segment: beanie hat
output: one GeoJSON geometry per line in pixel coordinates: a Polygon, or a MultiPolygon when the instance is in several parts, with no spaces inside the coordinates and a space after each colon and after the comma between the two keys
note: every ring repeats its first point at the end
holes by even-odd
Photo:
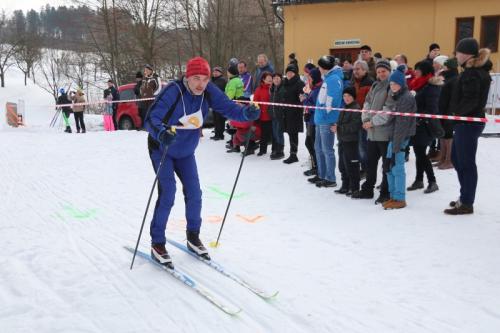
{"type": "Polygon", "coordinates": [[[356,91],[354,87],[346,87],[345,89],[344,87],[343,94],[348,94],[352,96],[354,100],[355,98],[356,100],[356,91]]]}
{"type": "Polygon", "coordinates": [[[429,47],[429,52],[430,52],[435,49],[440,49],[440,46],[436,43],[432,43],[429,47]]]}
{"type": "Polygon", "coordinates": [[[380,59],[376,64],[375,69],[382,68],[384,68],[388,70],[389,71],[391,71],[391,67],[390,62],[386,59],[380,59]]]}
{"type": "Polygon", "coordinates": [[[461,40],[460,40],[457,45],[456,47],[456,51],[459,52],[469,55],[477,55],[479,51],[479,46],[477,41],[473,38],[465,38],[461,40]]]}
{"type": "Polygon", "coordinates": [[[191,59],[187,62],[186,71],[186,78],[188,78],[194,75],[203,75],[210,76],[210,71],[211,73],[210,67],[208,63],[204,58],[200,57],[196,57],[191,59]]]}
{"type": "Polygon", "coordinates": [[[229,61],[228,67],[233,66],[231,65],[236,65],[240,62],[239,61],[238,59],[233,57],[233,59],[232,57],[229,61]]]}
{"type": "Polygon", "coordinates": [[[309,72],[309,76],[310,75],[312,80],[312,84],[313,86],[321,82],[322,80],[321,72],[316,67],[309,72]]]}
{"type": "Polygon", "coordinates": [[[60,94],[64,94],[65,92],[64,88],[60,88],[59,91],[60,94]]]}
{"type": "Polygon", "coordinates": [[[212,72],[218,72],[222,74],[224,73],[222,67],[217,66],[213,68],[212,72]]]}
{"type": "Polygon", "coordinates": [[[398,65],[398,63],[394,60],[390,60],[389,62],[391,66],[391,71],[395,71],[397,69],[398,65]]]}
{"type": "Polygon", "coordinates": [[[318,61],[318,66],[326,70],[331,70],[335,65],[335,58],[329,55],[324,55],[326,56],[322,56],[318,61]]]}
{"type": "Polygon", "coordinates": [[[391,75],[389,81],[392,82],[393,82],[401,86],[402,87],[406,86],[406,79],[405,75],[406,67],[407,66],[401,65],[397,67],[397,68],[391,75]]]}
{"type": "Polygon", "coordinates": [[[292,64],[291,64],[286,67],[286,71],[284,72],[295,72],[293,73],[298,74],[298,70],[297,66],[296,66],[292,64]]]}
{"type": "Polygon", "coordinates": [[[448,60],[448,56],[442,55],[438,56],[433,59],[433,62],[435,62],[441,65],[442,66],[444,66],[445,62],[448,60]]]}
{"type": "Polygon", "coordinates": [[[144,67],[145,68],[149,69],[149,70],[153,71],[153,66],[149,64],[145,64],[144,67]]]}
{"type": "Polygon", "coordinates": [[[434,69],[432,66],[430,62],[424,60],[419,62],[415,65],[415,69],[421,71],[423,76],[425,76],[429,74],[433,74],[434,73],[434,69]]]}
{"type": "Polygon", "coordinates": [[[229,65],[228,71],[231,75],[236,76],[240,75],[238,70],[237,65],[231,65],[230,67],[229,65]]]}
{"type": "Polygon", "coordinates": [[[304,65],[304,72],[306,73],[310,73],[311,70],[317,67],[315,65],[311,63],[308,63],[304,65]]]}
{"type": "Polygon", "coordinates": [[[444,62],[444,66],[445,66],[449,69],[457,69],[458,67],[458,63],[456,59],[457,58],[450,58],[444,62]]]}

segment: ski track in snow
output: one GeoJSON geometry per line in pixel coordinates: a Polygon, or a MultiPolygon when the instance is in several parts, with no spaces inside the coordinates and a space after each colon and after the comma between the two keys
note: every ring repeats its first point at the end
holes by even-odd
{"type": "MultiPolygon", "coordinates": [[[[131,256],[122,246],[134,246],[154,176],[146,149],[146,133],[133,131],[108,133],[100,131],[99,117],[88,117],[91,130],[86,134],[64,134],[59,128],[47,129],[53,111],[28,107],[43,104],[47,96],[35,91],[33,100],[27,101],[27,117],[32,123],[21,129],[0,128],[0,332],[292,332],[500,332],[500,212],[496,206],[500,179],[497,175],[500,158],[497,138],[481,139],[478,153],[479,175],[476,212],[473,216],[451,217],[441,214],[448,202],[457,198],[458,184],[454,171],[436,171],[440,191],[426,196],[420,191],[407,193],[408,208],[397,211],[384,211],[371,200],[356,201],[334,194],[333,189],[318,189],[307,183],[303,174],[306,151],[300,146],[300,163],[288,166],[267,156],[246,158],[236,193],[246,193],[232,202],[219,248],[209,250],[214,259],[249,282],[269,292],[281,291],[274,300],[265,301],[181,251],[167,244],[175,264],[228,303],[244,309],[237,317],[230,317],[161,270],[140,258],[136,258],[133,271],[129,269],[131,256]],[[239,215],[252,219],[262,215],[253,223],[244,222],[239,215]]],[[[204,196],[202,239],[207,243],[216,239],[221,224],[208,221],[210,217],[223,215],[228,200],[208,190],[215,187],[229,194],[240,162],[240,154],[225,154],[224,143],[209,141],[210,131],[206,130],[196,153],[204,196]]],[[[186,239],[183,229],[184,207],[180,182],[167,236],[182,242],[186,239]]],[[[141,250],[148,252],[148,227],[154,205],[153,199],[140,246],[141,250]]],[[[407,166],[407,184],[414,178],[415,171],[413,155],[407,166]]]]}

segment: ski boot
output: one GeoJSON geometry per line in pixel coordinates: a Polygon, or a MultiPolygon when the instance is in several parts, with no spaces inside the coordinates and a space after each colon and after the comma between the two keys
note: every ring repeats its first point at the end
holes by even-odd
{"type": "Polygon", "coordinates": [[[187,248],[192,252],[198,256],[202,258],[207,260],[211,260],[207,250],[199,238],[199,232],[194,232],[188,231],[186,232],[187,238],[187,248]]]}
{"type": "Polygon", "coordinates": [[[164,244],[152,244],[151,249],[151,255],[152,259],[162,265],[167,267],[169,269],[173,270],[174,268],[171,258],[168,253],[166,249],[164,244]]]}

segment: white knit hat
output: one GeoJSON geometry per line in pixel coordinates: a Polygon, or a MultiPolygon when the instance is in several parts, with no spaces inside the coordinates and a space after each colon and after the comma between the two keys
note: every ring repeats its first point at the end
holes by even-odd
{"type": "Polygon", "coordinates": [[[394,60],[390,60],[391,70],[394,71],[398,68],[398,63],[394,60]]]}
{"type": "Polygon", "coordinates": [[[444,55],[440,55],[436,57],[432,60],[435,62],[441,65],[442,66],[444,66],[444,64],[449,58],[448,56],[444,55]]]}

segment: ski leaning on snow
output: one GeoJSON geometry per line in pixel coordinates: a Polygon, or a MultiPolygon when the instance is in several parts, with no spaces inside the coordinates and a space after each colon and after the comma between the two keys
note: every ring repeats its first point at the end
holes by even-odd
{"type": "Polygon", "coordinates": [[[179,249],[185,252],[204,263],[218,272],[239,284],[252,292],[258,296],[266,300],[272,299],[278,295],[279,291],[272,293],[267,293],[253,286],[233,273],[227,270],[219,264],[212,260],[208,260],[201,257],[197,255],[191,251],[184,245],[171,239],[167,239],[167,242],[173,245],[179,249]]]}
{"type": "MultiPolygon", "coordinates": [[[[170,269],[165,266],[160,264],[152,259],[151,256],[139,250],[138,250],[136,255],[154,264],[165,271],[178,280],[195,291],[211,303],[226,313],[233,316],[239,314],[242,310],[238,308],[232,308],[225,305],[219,300],[213,296],[211,292],[205,287],[203,287],[193,278],[187,274],[177,269],[170,269]]],[[[130,247],[126,246],[124,248],[134,254],[134,249],[130,247]]]]}

